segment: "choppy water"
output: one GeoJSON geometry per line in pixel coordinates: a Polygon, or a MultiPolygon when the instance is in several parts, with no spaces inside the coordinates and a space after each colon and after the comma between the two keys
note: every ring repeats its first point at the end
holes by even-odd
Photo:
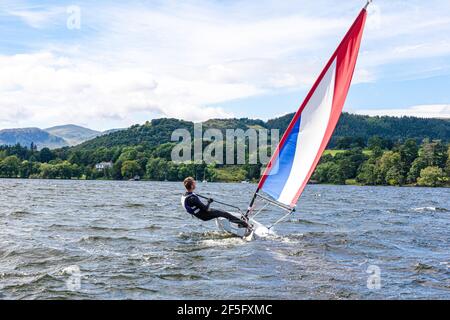
{"type": "MultiPolygon", "coordinates": [[[[450,189],[334,186],[308,185],[299,205],[299,212],[289,221],[276,226],[277,236],[248,243],[218,232],[213,222],[205,223],[190,217],[180,209],[179,197],[183,187],[178,183],[86,181],[0,180],[0,299],[48,299],[53,298],[88,299],[269,299],[375,299],[450,298],[450,189]],[[368,270],[380,271],[380,289],[368,289],[368,270]]],[[[236,184],[204,184],[199,186],[200,191],[245,207],[254,189],[254,185],[236,184]]],[[[261,222],[265,222],[277,212],[267,210],[261,216],[261,222]]]]}

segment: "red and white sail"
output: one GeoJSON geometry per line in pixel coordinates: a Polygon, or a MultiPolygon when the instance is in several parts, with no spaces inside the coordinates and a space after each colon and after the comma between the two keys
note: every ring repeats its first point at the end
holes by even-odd
{"type": "Polygon", "coordinates": [[[289,125],[270,161],[259,183],[257,192],[261,189],[275,200],[290,207],[294,207],[303,191],[331,137],[341,114],[350,85],[355,67],[367,14],[365,7],[359,15],[328,62],[289,125]]]}

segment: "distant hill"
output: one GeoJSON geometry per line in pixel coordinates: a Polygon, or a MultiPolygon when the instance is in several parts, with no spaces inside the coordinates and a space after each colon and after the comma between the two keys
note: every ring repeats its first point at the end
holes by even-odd
{"type": "MultiPolygon", "coordinates": [[[[39,148],[48,147],[53,149],[65,146],[74,146],[78,150],[90,150],[102,147],[130,146],[142,144],[154,147],[164,143],[170,142],[172,133],[175,129],[186,129],[193,133],[194,123],[187,121],[170,118],[164,118],[153,120],[142,125],[135,125],[126,129],[113,129],[101,132],[75,125],[65,125],[53,127],[42,130],[37,128],[9,129],[0,131],[0,144],[12,145],[17,143],[28,147],[33,141],[39,148]]],[[[436,139],[446,142],[450,142],[450,119],[429,119],[410,117],[367,116],[343,113],[328,147],[334,148],[339,139],[344,137],[361,138],[366,144],[370,137],[377,136],[394,141],[404,141],[409,138],[415,139],[419,142],[425,138],[436,139]]],[[[222,130],[229,129],[243,129],[254,128],[279,129],[281,133],[285,131],[294,113],[266,121],[244,118],[238,119],[234,118],[228,119],[211,119],[203,123],[203,129],[213,128],[222,130]]]]}
{"type": "Polygon", "coordinates": [[[118,146],[122,146],[137,145],[145,143],[152,147],[170,141],[172,132],[177,129],[186,129],[193,133],[193,123],[191,122],[176,119],[166,118],[162,119],[155,119],[142,125],[134,125],[127,129],[116,131],[100,136],[76,146],[74,147],[77,149],[96,149],[100,147],[104,147],[108,148],[118,146]]]}
{"type": "Polygon", "coordinates": [[[38,128],[22,128],[18,129],[8,129],[0,130],[0,145],[10,145],[21,144],[19,145],[30,147],[31,143],[33,143],[40,149],[46,147],[53,148],[57,148],[70,145],[67,141],[60,137],[53,135],[50,133],[38,128]]]}
{"type": "MultiPolygon", "coordinates": [[[[425,138],[436,139],[446,142],[450,142],[450,119],[425,119],[413,117],[391,117],[385,116],[377,117],[344,113],[340,119],[335,132],[328,147],[333,148],[338,140],[343,137],[362,138],[366,143],[371,136],[379,136],[394,141],[404,141],[410,137],[420,142],[425,138]]],[[[76,146],[77,149],[95,149],[100,147],[131,146],[145,143],[150,146],[156,146],[170,141],[172,132],[176,129],[187,129],[192,133],[194,123],[187,121],[163,118],[164,119],[155,119],[142,125],[135,125],[130,128],[100,136],[76,146]]],[[[237,119],[212,119],[203,123],[203,129],[214,128],[223,130],[228,128],[235,129],[239,128],[243,129],[254,128],[280,129],[280,132],[284,132],[292,118],[293,114],[287,115],[267,121],[249,119],[245,118],[237,119]]]]}
{"type": "Polygon", "coordinates": [[[44,130],[49,133],[55,136],[61,137],[71,145],[76,145],[85,141],[96,137],[102,134],[102,132],[79,126],[71,124],[65,125],[57,126],[45,129],[44,130]]]}
{"type": "Polygon", "coordinates": [[[12,145],[19,144],[26,147],[29,147],[32,141],[40,149],[47,147],[51,149],[55,149],[67,146],[74,146],[96,137],[114,132],[120,131],[125,129],[111,129],[103,132],[94,130],[80,126],[70,124],[66,125],[56,126],[45,129],[35,128],[20,128],[0,130],[0,145],[12,145]]]}
{"type": "Polygon", "coordinates": [[[257,120],[245,118],[238,119],[234,118],[228,119],[214,119],[208,120],[202,123],[205,130],[206,129],[211,128],[223,130],[221,129],[241,129],[245,130],[249,128],[256,128],[254,129],[262,128],[266,128],[266,123],[262,120],[257,120]]]}
{"type": "MultiPolygon", "coordinates": [[[[346,137],[362,137],[366,143],[370,137],[377,136],[394,141],[404,141],[410,138],[417,140],[419,142],[425,138],[441,140],[445,142],[450,142],[450,119],[421,118],[413,117],[369,116],[343,113],[340,119],[330,142],[330,147],[334,146],[339,138],[346,137]]],[[[284,132],[291,120],[294,114],[293,113],[274,119],[267,121],[267,128],[277,128],[284,132]]]]}
{"type": "Polygon", "coordinates": [[[441,140],[445,142],[450,142],[450,119],[423,118],[411,117],[368,116],[343,113],[333,136],[334,140],[339,137],[362,137],[366,141],[373,136],[378,136],[395,141],[404,141],[411,138],[421,142],[425,138],[441,140]]]}
{"type": "Polygon", "coordinates": [[[123,130],[125,130],[128,128],[115,128],[117,129],[112,129],[106,130],[102,132],[102,135],[104,135],[115,132],[123,130]]]}

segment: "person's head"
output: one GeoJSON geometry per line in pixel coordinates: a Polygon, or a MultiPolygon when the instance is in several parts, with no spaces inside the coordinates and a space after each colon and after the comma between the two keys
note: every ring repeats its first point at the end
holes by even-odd
{"type": "Polygon", "coordinates": [[[196,182],[194,178],[190,177],[187,177],[183,182],[185,187],[188,192],[192,192],[194,191],[196,186],[196,182]]]}

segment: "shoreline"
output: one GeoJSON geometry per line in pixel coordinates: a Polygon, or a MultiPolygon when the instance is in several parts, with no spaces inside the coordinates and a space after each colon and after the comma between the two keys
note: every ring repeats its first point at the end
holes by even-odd
{"type": "MultiPolygon", "coordinates": [[[[129,180],[107,179],[67,179],[57,178],[53,179],[43,178],[22,178],[0,177],[0,180],[21,180],[44,181],[97,181],[120,182],[134,182],[138,183],[141,182],[178,183],[182,184],[183,180],[175,181],[165,181],[145,179],[135,180],[129,180]]],[[[337,186],[345,186],[368,187],[382,187],[405,188],[412,188],[423,189],[427,188],[434,189],[440,189],[438,188],[446,189],[450,188],[450,185],[434,186],[422,186],[410,184],[400,185],[369,185],[353,183],[351,184],[337,184],[309,182],[307,185],[314,185],[337,186]]],[[[250,182],[244,183],[237,181],[219,181],[209,182],[203,183],[202,181],[198,181],[199,185],[210,184],[245,184],[256,185],[258,182],[250,182]]]]}

